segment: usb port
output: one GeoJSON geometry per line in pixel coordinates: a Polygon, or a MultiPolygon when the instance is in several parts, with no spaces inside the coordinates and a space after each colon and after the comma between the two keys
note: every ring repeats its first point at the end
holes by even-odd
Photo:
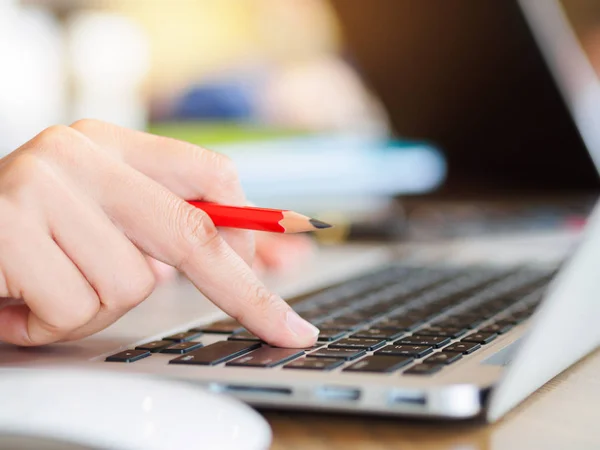
{"type": "Polygon", "coordinates": [[[324,386],[316,389],[315,395],[319,398],[323,400],[332,401],[357,401],[360,397],[361,393],[359,389],[355,388],[332,386],[324,386]]]}
{"type": "Polygon", "coordinates": [[[246,385],[237,385],[230,384],[226,385],[213,385],[211,390],[222,393],[243,394],[260,395],[271,396],[290,396],[292,392],[291,388],[277,387],[256,386],[246,385]]]}
{"type": "Polygon", "coordinates": [[[392,404],[401,405],[425,406],[427,402],[426,396],[422,392],[418,391],[394,391],[390,396],[390,401],[392,404]]]}

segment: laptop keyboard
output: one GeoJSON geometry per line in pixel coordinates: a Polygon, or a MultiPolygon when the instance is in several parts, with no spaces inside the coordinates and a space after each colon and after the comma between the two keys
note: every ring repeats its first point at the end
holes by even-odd
{"type": "Polygon", "coordinates": [[[158,353],[176,355],[169,364],[260,368],[267,369],[280,366],[287,370],[328,371],[339,368],[344,373],[385,373],[400,372],[408,376],[431,375],[475,352],[529,318],[540,301],[546,286],[556,272],[527,269],[514,270],[482,268],[428,268],[392,266],[292,300],[290,304],[302,316],[320,329],[319,342],[310,349],[289,349],[272,347],[231,319],[217,322],[159,339],[105,358],[110,362],[132,363],[158,353]],[[202,337],[211,336],[227,337],[221,341],[203,346],[202,337]]]}

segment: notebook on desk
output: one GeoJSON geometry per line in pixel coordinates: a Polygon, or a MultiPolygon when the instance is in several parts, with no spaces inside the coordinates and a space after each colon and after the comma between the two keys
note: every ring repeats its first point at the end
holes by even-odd
{"type": "MultiPolygon", "coordinates": [[[[272,348],[217,311],[188,284],[161,289],[122,321],[83,341],[34,349],[20,349],[5,345],[0,346],[0,370],[33,370],[41,366],[73,366],[127,373],[139,373],[196,383],[262,407],[456,419],[481,417],[494,422],[544,383],[599,346],[600,332],[595,323],[600,314],[600,280],[596,274],[600,257],[600,208],[594,209],[580,244],[557,261],[541,261],[533,247],[528,264],[513,264],[490,254],[466,262],[452,256],[461,250],[449,248],[448,258],[438,258],[435,252],[425,252],[424,257],[385,257],[382,265],[373,265],[381,259],[362,257],[363,273],[290,299],[294,309],[321,329],[318,345],[309,349],[272,348]]],[[[552,73],[593,160],[600,154],[600,115],[594,116],[594,105],[600,105],[600,85],[557,2],[550,0],[521,0],[522,13],[552,73]]],[[[333,265],[322,265],[332,272],[337,270],[333,265]]]]}

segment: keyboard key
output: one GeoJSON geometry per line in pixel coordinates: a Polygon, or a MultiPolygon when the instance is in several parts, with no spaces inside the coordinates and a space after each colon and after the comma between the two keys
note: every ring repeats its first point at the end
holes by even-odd
{"type": "Polygon", "coordinates": [[[392,329],[399,330],[410,331],[418,327],[425,322],[419,318],[396,317],[394,318],[385,319],[376,323],[375,326],[381,329],[392,329]]]}
{"type": "Polygon", "coordinates": [[[392,329],[371,328],[363,330],[359,330],[350,337],[361,338],[373,338],[391,340],[396,339],[404,335],[406,332],[392,329]]]}
{"type": "Polygon", "coordinates": [[[345,360],[336,358],[311,358],[305,357],[291,362],[282,367],[285,369],[318,370],[325,371],[331,370],[343,364],[345,360]]]}
{"type": "Polygon", "coordinates": [[[344,336],[346,332],[346,331],[337,330],[323,329],[321,329],[318,338],[319,341],[332,341],[340,338],[344,336]]]}
{"type": "Polygon", "coordinates": [[[404,372],[404,374],[417,375],[430,375],[434,374],[438,372],[443,368],[443,364],[435,364],[421,363],[423,364],[418,364],[404,372]]]}
{"type": "Polygon", "coordinates": [[[491,333],[504,334],[511,330],[511,329],[515,326],[509,323],[496,322],[496,323],[487,326],[479,330],[480,332],[485,333],[491,333]]]}
{"type": "Polygon", "coordinates": [[[220,341],[198,349],[169,361],[170,364],[210,365],[215,365],[232,359],[243,354],[260,347],[260,343],[245,341],[220,341]]]}
{"type": "Polygon", "coordinates": [[[197,338],[201,336],[204,333],[197,331],[194,331],[190,332],[183,332],[171,335],[163,338],[163,340],[167,340],[177,342],[187,342],[197,338]]]}
{"type": "Polygon", "coordinates": [[[329,345],[329,348],[348,348],[355,349],[374,350],[384,345],[385,345],[386,341],[381,339],[354,338],[353,338],[346,338],[329,345]]]}
{"type": "Polygon", "coordinates": [[[359,310],[347,312],[335,317],[329,320],[332,320],[361,323],[368,321],[369,315],[359,310]]]}
{"type": "Polygon", "coordinates": [[[481,317],[476,315],[466,314],[459,314],[461,315],[452,316],[464,325],[464,327],[469,328],[474,328],[478,327],[481,323],[483,323],[485,319],[481,317]]]}
{"type": "Polygon", "coordinates": [[[375,354],[385,356],[389,355],[394,356],[405,356],[417,358],[420,358],[432,352],[433,350],[432,346],[409,345],[389,345],[375,352],[375,354]]]}
{"type": "Polygon", "coordinates": [[[448,365],[453,363],[461,359],[463,355],[461,353],[449,352],[439,352],[425,359],[424,362],[430,364],[444,364],[448,365]]]}
{"type": "Polygon", "coordinates": [[[325,316],[329,314],[327,310],[321,309],[312,309],[312,310],[305,312],[301,312],[300,315],[306,320],[322,319],[325,316]]]}
{"type": "Polygon", "coordinates": [[[178,354],[184,354],[203,346],[203,344],[199,342],[181,342],[161,350],[161,353],[178,354]]]}
{"type": "Polygon", "coordinates": [[[458,329],[466,328],[470,328],[466,325],[464,320],[460,320],[453,316],[449,316],[451,317],[446,317],[435,321],[431,324],[435,327],[444,328],[460,328],[458,329]]]}
{"type": "Polygon", "coordinates": [[[516,312],[506,317],[502,317],[500,320],[504,322],[510,323],[514,325],[517,325],[521,323],[529,318],[529,314],[518,313],[516,312]]]}
{"type": "Polygon", "coordinates": [[[260,342],[261,340],[260,338],[253,334],[245,330],[243,331],[232,334],[229,338],[228,336],[228,340],[239,341],[253,341],[260,342]]]}
{"type": "Polygon", "coordinates": [[[159,341],[155,341],[140,345],[136,347],[136,350],[144,350],[149,351],[154,353],[159,351],[169,346],[173,345],[173,341],[165,341],[161,340],[159,341]]]}
{"type": "Polygon", "coordinates": [[[481,345],[476,343],[462,342],[457,342],[450,345],[443,350],[445,352],[458,352],[467,355],[481,348],[481,345]]]}
{"type": "Polygon", "coordinates": [[[312,357],[329,358],[338,358],[346,360],[346,361],[353,360],[366,354],[365,350],[358,349],[342,348],[325,348],[311,352],[308,356],[312,357]]]}
{"type": "Polygon", "coordinates": [[[415,332],[416,335],[433,336],[449,337],[454,339],[459,337],[467,333],[468,329],[464,328],[451,328],[437,327],[433,326],[427,328],[421,329],[415,332]]]}
{"type": "Polygon", "coordinates": [[[322,322],[318,325],[320,328],[332,330],[339,330],[343,331],[355,329],[363,325],[367,321],[363,320],[358,320],[336,319],[329,319],[322,322]]]}
{"type": "Polygon", "coordinates": [[[264,346],[246,355],[242,356],[227,363],[226,366],[253,367],[273,367],[305,354],[303,350],[284,348],[277,348],[264,346]]]}
{"type": "Polygon", "coordinates": [[[342,371],[347,372],[366,372],[387,373],[392,372],[405,366],[412,362],[414,358],[408,357],[381,356],[373,355],[364,358],[356,362],[342,371]]]}
{"type": "Polygon", "coordinates": [[[439,348],[444,346],[450,343],[451,339],[446,337],[436,336],[428,336],[415,335],[406,337],[393,343],[397,345],[402,345],[406,344],[411,345],[415,345],[432,346],[435,348],[439,348]]]}
{"type": "Polygon", "coordinates": [[[129,363],[134,362],[147,357],[151,355],[151,351],[141,350],[126,350],[106,358],[106,361],[111,362],[120,362],[129,363]]]}
{"type": "Polygon", "coordinates": [[[467,336],[460,341],[465,342],[473,342],[478,343],[483,345],[488,344],[488,343],[493,341],[498,335],[495,333],[491,334],[487,333],[474,333],[472,334],[467,336]]]}
{"type": "Polygon", "coordinates": [[[230,334],[236,332],[242,331],[244,329],[243,326],[236,321],[230,320],[229,319],[210,324],[193,328],[188,331],[192,332],[196,332],[198,331],[206,333],[219,334],[230,334]]]}
{"type": "Polygon", "coordinates": [[[492,308],[489,307],[484,305],[485,306],[480,306],[469,309],[468,312],[473,315],[486,320],[495,315],[498,313],[498,309],[492,308]]]}

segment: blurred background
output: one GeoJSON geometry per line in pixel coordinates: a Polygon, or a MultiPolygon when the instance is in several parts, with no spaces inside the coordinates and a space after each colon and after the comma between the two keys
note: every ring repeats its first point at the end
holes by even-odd
{"type": "MultiPolygon", "coordinates": [[[[263,206],[294,209],[342,224],[325,237],[334,242],[348,238],[387,239],[489,231],[515,226],[579,226],[599,188],[598,177],[539,54],[515,2],[383,0],[341,0],[0,0],[0,156],[9,153],[47,126],[89,117],[188,141],[228,154],[235,160],[250,200],[263,206]],[[557,195],[567,199],[558,206],[557,195]],[[514,203],[515,196],[528,202],[514,203]]],[[[563,0],[564,7],[594,65],[600,72],[600,4],[595,0],[563,0]]]]}

